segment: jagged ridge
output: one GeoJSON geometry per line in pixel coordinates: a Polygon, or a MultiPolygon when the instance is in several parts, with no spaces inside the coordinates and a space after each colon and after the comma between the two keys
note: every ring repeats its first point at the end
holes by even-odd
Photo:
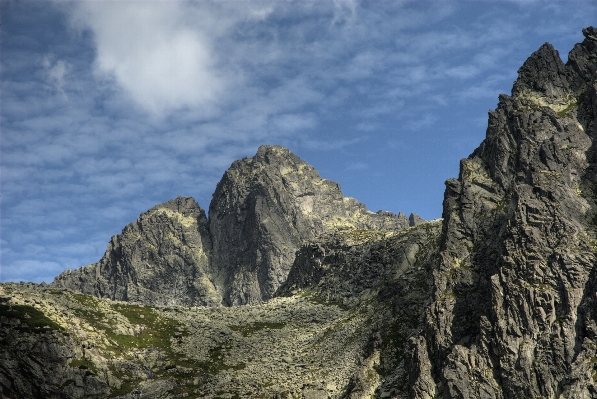
{"type": "MultiPolygon", "coordinates": [[[[462,160],[459,177],[446,182],[441,236],[438,221],[395,232],[378,231],[385,215],[372,216],[361,205],[344,205],[339,213],[308,212],[330,203],[351,202],[338,195],[339,191],[278,147],[262,147],[255,157],[235,162],[219,186],[209,211],[218,217],[207,222],[198,210],[189,221],[173,211],[151,210],[146,216],[181,241],[186,235],[173,233],[181,223],[194,228],[207,260],[229,243],[232,252],[206,264],[195,262],[197,273],[203,273],[228,304],[255,303],[275,289],[279,270],[291,269],[278,288],[280,297],[261,305],[224,308],[159,309],[112,302],[37,286],[0,285],[0,351],[0,382],[2,390],[18,398],[33,394],[91,398],[122,393],[124,398],[186,395],[231,397],[378,398],[597,398],[597,90],[597,28],[583,29],[585,40],[573,48],[565,65],[551,45],[545,44],[522,65],[510,96],[501,95],[497,109],[490,112],[486,139],[469,158],[462,160]],[[291,268],[286,262],[282,237],[300,248],[291,268]],[[60,370],[50,372],[39,367],[45,358],[60,370]],[[95,337],[100,348],[94,349],[84,337],[95,337]],[[319,235],[302,234],[304,225],[319,235]],[[264,354],[265,363],[254,354],[264,354]]],[[[107,254],[126,252],[132,262],[101,262],[85,272],[139,270],[140,239],[115,239],[107,254]]],[[[116,285],[138,293],[132,271],[116,285]]],[[[81,277],[75,283],[99,292],[94,278],[81,277]]],[[[168,261],[167,250],[192,248],[166,245],[157,254],[168,261]]],[[[138,226],[126,231],[152,235],[138,226]]],[[[395,217],[398,224],[407,217],[395,217]]]]}
{"type": "Polygon", "coordinates": [[[470,157],[462,161],[458,179],[447,180],[444,204],[444,231],[441,242],[440,262],[434,274],[434,301],[428,309],[423,333],[411,341],[412,398],[512,398],[539,397],[597,398],[597,364],[594,357],[597,350],[596,212],[597,152],[597,30],[591,27],[583,30],[585,40],[573,48],[565,65],[551,44],[545,44],[521,66],[511,96],[501,95],[497,109],[490,113],[486,139],[470,157]]]}
{"type": "Polygon", "coordinates": [[[152,208],[126,227],[121,234],[113,237],[103,258],[97,263],[72,271],[65,271],[54,280],[53,287],[67,288],[100,297],[153,305],[197,305],[201,306],[255,304],[271,298],[285,280],[293,263],[296,252],[304,242],[324,232],[344,228],[387,230],[403,229],[424,221],[416,215],[393,214],[389,212],[373,213],[353,198],[345,198],[338,184],[322,178],[315,169],[285,148],[278,146],[261,146],[254,157],[235,161],[218,184],[210,205],[210,220],[193,198],[177,198],[152,208]]]}

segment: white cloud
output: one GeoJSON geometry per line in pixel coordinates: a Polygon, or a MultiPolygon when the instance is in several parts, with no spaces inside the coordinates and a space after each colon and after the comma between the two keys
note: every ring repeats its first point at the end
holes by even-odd
{"type": "Polygon", "coordinates": [[[55,60],[55,56],[48,54],[43,57],[42,64],[45,70],[46,74],[46,78],[49,85],[55,90],[60,93],[64,95],[65,94],[64,87],[66,83],[66,76],[71,68],[70,64],[63,60],[55,60]]]}
{"type": "MultiPolygon", "coordinates": [[[[415,164],[417,149],[434,141],[445,158],[466,156],[484,130],[485,108],[479,121],[468,114],[471,103],[495,103],[497,92],[509,88],[519,65],[529,53],[527,35],[534,29],[528,17],[510,14],[463,17],[465,5],[451,3],[327,1],[322,2],[230,1],[94,1],[59,3],[81,35],[63,27],[57,13],[40,2],[16,2],[22,26],[7,25],[3,39],[2,170],[3,280],[40,279],[44,265],[58,271],[99,260],[110,237],[148,208],[178,195],[192,195],[206,209],[216,184],[233,160],[254,154],[259,144],[281,144],[316,160],[326,150],[321,165],[341,174],[332,178],[343,184],[346,159],[361,159],[353,154],[366,153],[369,171],[377,170],[376,162],[388,155],[388,165],[415,164]],[[480,131],[455,151],[445,152],[455,131],[452,119],[462,118],[462,126],[480,131]],[[450,129],[449,139],[440,136],[450,129]]],[[[557,38],[568,37],[572,29],[560,15],[557,38]]],[[[395,174],[395,183],[407,177],[420,180],[419,172],[395,174]]],[[[383,186],[374,196],[375,200],[394,195],[383,186]]],[[[367,189],[352,195],[366,202],[367,189]]],[[[352,185],[366,187],[372,181],[354,180],[352,185]]],[[[540,34],[541,41],[550,40],[549,31],[540,34]]],[[[576,26],[574,40],[582,38],[576,26]]],[[[367,165],[354,163],[354,171],[367,165]]],[[[408,196],[406,188],[396,195],[408,196]]],[[[540,24],[550,31],[553,24],[540,24]]]]}
{"type": "Polygon", "coordinates": [[[154,114],[160,115],[169,111],[184,108],[207,108],[219,98],[226,85],[225,77],[217,70],[218,61],[209,36],[203,32],[212,26],[210,16],[195,12],[187,3],[175,2],[94,2],[78,2],[72,20],[77,27],[91,29],[96,46],[96,72],[101,77],[115,80],[138,105],[154,114]]]}

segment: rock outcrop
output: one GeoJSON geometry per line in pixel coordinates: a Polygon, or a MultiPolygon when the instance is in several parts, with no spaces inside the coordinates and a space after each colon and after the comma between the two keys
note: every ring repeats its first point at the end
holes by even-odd
{"type": "Polygon", "coordinates": [[[75,292],[30,284],[0,284],[0,358],[0,390],[11,399],[35,397],[72,398],[95,398],[118,397],[122,399],[195,397],[208,398],[335,398],[406,397],[408,378],[404,365],[407,337],[420,333],[426,306],[431,300],[432,269],[437,262],[437,245],[441,232],[441,221],[437,220],[404,230],[394,232],[348,228],[329,233],[302,246],[291,270],[288,286],[281,287],[276,297],[259,305],[222,307],[145,306],[96,298],[75,292]],[[31,336],[19,334],[18,327],[32,325],[31,336]],[[53,338],[52,351],[44,353],[47,338],[53,338]],[[36,323],[25,317],[21,309],[27,309],[36,323]],[[56,368],[34,368],[35,364],[50,364],[56,368]],[[13,348],[14,344],[24,342],[30,345],[13,348]],[[27,380],[33,374],[36,381],[27,380]]]}
{"type": "Polygon", "coordinates": [[[434,273],[434,300],[428,310],[423,335],[411,338],[409,363],[412,398],[593,398],[597,397],[597,279],[596,253],[597,207],[597,28],[583,29],[585,40],[571,51],[565,65],[551,45],[545,44],[527,60],[521,68],[511,96],[501,95],[497,109],[490,113],[486,139],[470,157],[461,162],[459,178],[446,181],[443,217],[444,221],[439,264],[434,273]]]}
{"type": "Polygon", "coordinates": [[[113,237],[103,258],[97,263],[74,270],[68,270],[57,277],[53,283],[56,288],[66,288],[103,298],[153,305],[234,305],[255,304],[271,298],[280,285],[285,281],[297,251],[302,244],[322,233],[340,228],[358,228],[391,231],[403,229],[424,222],[419,216],[368,211],[364,205],[352,198],[345,198],[338,184],[322,178],[315,169],[285,148],[277,146],[261,146],[255,156],[237,161],[226,171],[215,192],[211,203],[209,222],[204,212],[192,198],[177,198],[152,208],[126,227],[121,234],[113,237]]]}
{"type": "Polygon", "coordinates": [[[156,206],[143,214],[134,222],[125,227],[121,234],[112,237],[105,254],[99,262],[74,270],[68,270],[56,277],[52,285],[58,288],[66,288],[102,298],[155,305],[170,305],[175,304],[191,306],[208,305],[206,306],[220,305],[221,298],[211,280],[208,268],[211,249],[211,240],[205,211],[191,198],[180,197],[156,206]]]}
{"type": "Polygon", "coordinates": [[[214,194],[209,210],[213,249],[211,269],[216,273],[226,302],[231,305],[258,303],[271,297],[285,280],[294,261],[296,252],[304,242],[325,232],[342,227],[391,230],[404,229],[409,226],[409,219],[403,214],[396,215],[388,212],[369,213],[364,205],[351,198],[345,198],[338,184],[322,178],[314,168],[286,149],[278,146],[261,146],[254,157],[236,161],[225,173],[214,194]]]}
{"type": "Polygon", "coordinates": [[[90,363],[82,360],[84,349],[64,328],[38,308],[39,304],[27,297],[27,303],[12,303],[0,286],[0,397],[12,399],[23,398],[106,398],[110,392],[106,381],[89,368],[90,363]]]}

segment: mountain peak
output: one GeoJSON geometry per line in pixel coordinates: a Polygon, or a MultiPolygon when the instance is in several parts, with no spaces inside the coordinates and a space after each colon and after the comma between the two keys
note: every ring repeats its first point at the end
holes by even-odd
{"type": "Polygon", "coordinates": [[[153,207],[123,229],[122,234],[113,237],[104,256],[99,262],[73,271],[67,271],[56,277],[53,285],[107,298],[156,305],[230,305],[253,304],[271,298],[285,280],[294,261],[296,252],[303,243],[325,232],[337,229],[368,229],[389,230],[404,229],[421,222],[421,218],[386,212],[374,213],[354,199],[344,197],[339,184],[322,178],[314,168],[284,147],[273,145],[261,145],[254,156],[234,161],[217,186],[210,204],[208,220],[204,211],[192,197],[179,197],[153,207]]]}

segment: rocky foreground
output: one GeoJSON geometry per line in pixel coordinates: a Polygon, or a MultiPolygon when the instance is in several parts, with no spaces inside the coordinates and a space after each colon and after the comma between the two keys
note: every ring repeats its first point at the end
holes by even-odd
{"type": "Polygon", "coordinates": [[[325,265],[313,283],[294,282],[278,297],[257,305],[233,307],[147,306],[99,298],[67,290],[33,284],[5,284],[0,287],[0,384],[8,398],[96,398],[115,397],[130,398],[221,397],[291,398],[366,397],[407,397],[408,379],[404,366],[406,337],[420,331],[425,306],[430,300],[431,270],[442,223],[436,221],[393,233],[356,229],[340,230],[323,241],[305,247],[300,263],[315,269],[325,265]],[[368,278],[341,282],[344,275],[357,276],[363,274],[368,278]],[[315,246],[329,255],[326,259],[310,250],[315,246]],[[336,256],[340,248],[349,249],[345,257],[336,256]]]}
{"type": "Polygon", "coordinates": [[[262,146],[254,157],[234,162],[218,186],[210,207],[210,219],[192,198],[178,198],[153,208],[113,238],[100,262],[58,276],[52,285],[0,284],[0,386],[6,398],[420,398],[424,399],[597,398],[597,28],[583,29],[584,41],[574,46],[565,64],[550,44],[544,45],[522,65],[510,96],[501,94],[497,109],[490,112],[486,139],[470,157],[461,161],[459,178],[447,180],[442,220],[425,222],[414,216],[370,212],[354,199],[345,198],[337,184],[321,178],[314,169],[282,147],[262,146]]]}

